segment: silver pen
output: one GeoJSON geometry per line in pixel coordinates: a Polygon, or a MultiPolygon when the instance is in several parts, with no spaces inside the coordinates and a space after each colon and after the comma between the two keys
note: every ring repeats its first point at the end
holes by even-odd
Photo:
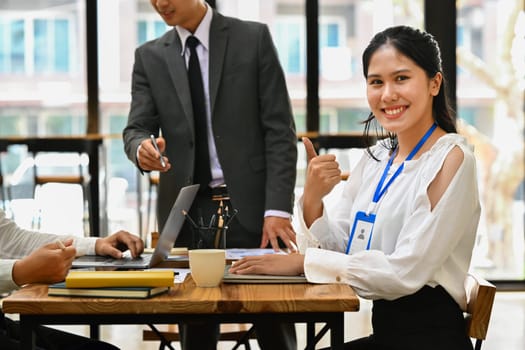
{"type": "Polygon", "coordinates": [[[162,155],[158,146],[156,142],[156,139],[154,135],[152,134],[151,133],[150,138],[151,140],[153,145],[158,153],[160,157],[160,162],[162,167],[165,167],[166,165],[162,155]]]}

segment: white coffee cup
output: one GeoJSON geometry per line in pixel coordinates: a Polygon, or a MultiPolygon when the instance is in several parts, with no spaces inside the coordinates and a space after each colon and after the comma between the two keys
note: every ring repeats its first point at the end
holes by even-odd
{"type": "Polygon", "coordinates": [[[215,287],[219,285],[223,278],[224,274],[226,261],[225,256],[225,250],[219,249],[193,249],[188,251],[189,257],[189,263],[191,275],[194,281],[198,287],[215,287]]]}

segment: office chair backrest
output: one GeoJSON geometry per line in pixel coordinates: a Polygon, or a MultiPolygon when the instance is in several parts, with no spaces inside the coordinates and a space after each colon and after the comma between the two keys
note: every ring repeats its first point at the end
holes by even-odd
{"type": "Polygon", "coordinates": [[[70,152],[34,152],[34,176],[35,184],[40,185],[53,182],[57,183],[76,184],[84,184],[87,180],[84,174],[87,164],[87,160],[84,160],[82,154],[70,152]]]}
{"type": "Polygon", "coordinates": [[[1,208],[5,210],[4,200],[5,202],[6,198],[4,198],[4,195],[3,176],[1,162],[1,157],[0,159],[0,200],[1,198],[0,204],[0,208],[1,208]]]}
{"type": "Polygon", "coordinates": [[[7,180],[5,184],[4,183],[4,177],[2,168],[3,152],[4,151],[0,150],[0,208],[5,211],[7,208],[7,203],[9,199],[8,195],[8,191],[6,187],[7,185],[7,180]]]}
{"type": "Polygon", "coordinates": [[[476,340],[475,350],[480,350],[482,341],[485,340],[488,328],[496,291],[496,287],[492,284],[479,276],[469,273],[465,282],[465,286],[467,294],[467,310],[466,314],[467,326],[467,333],[469,337],[476,340]]]}

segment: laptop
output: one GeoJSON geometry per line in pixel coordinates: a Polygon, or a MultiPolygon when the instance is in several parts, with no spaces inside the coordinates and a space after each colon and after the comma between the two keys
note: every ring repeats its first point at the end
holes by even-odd
{"type": "Polygon", "coordinates": [[[185,220],[184,211],[188,212],[193,202],[199,187],[198,183],[194,185],[186,186],[181,189],[173,205],[160,236],[156,246],[152,254],[143,254],[139,257],[135,258],[128,256],[118,259],[106,256],[90,255],[81,256],[75,259],[72,266],[75,268],[100,267],[131,269],[144,269],[151,268],[168,259],[168,256],[180,232],[185,220]]]}

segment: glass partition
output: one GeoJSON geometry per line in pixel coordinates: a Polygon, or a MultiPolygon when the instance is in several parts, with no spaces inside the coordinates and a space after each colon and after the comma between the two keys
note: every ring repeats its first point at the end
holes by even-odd
{"type": "Polygon", "coordinates": [[[490,279],[524,279],[524,175],[524,99],[525,77],[525,16],[522,1],[459,1],[457,12],[457,78],[458,114],[460,118],[460,132],[468,137],[474,146],[478,164],[480,190],[482,197],[482,213],[473,263],[474,267],[490,279]]]}
{"type": "MultiPolygon", "coordinates": [[[[83,0],[42,0],[40,1],[1,1],[0,6],[0,92],[0,136],[31,136],[84,134],[86,127],[86,100],[85,9],[83,0]]],[[[1,159],[5,182],[4,186],[9,186],[9,201],[6,207],[8,215],[13,215],[17,211],[16,218],[22,226],[33,227],[35,219],[31,204],[33,193],[30,159],[25,146],[11,146],[1,159]]],[[[82,217],[82,210],[78,216],[82,217]]]]}

